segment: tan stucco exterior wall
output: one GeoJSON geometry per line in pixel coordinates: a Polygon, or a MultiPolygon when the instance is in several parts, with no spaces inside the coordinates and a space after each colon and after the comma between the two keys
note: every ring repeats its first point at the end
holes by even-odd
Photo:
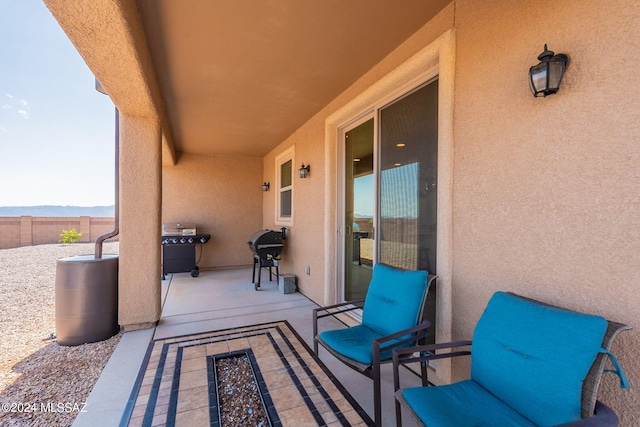
{"type": "Polygon", "coordinates": [[[292,274],[296,276],[298,289],[306,295],[316,301],[322,301],[324,276],[323,272],[325,231],[323,222],[324,200],[324,183],[325,175],[323,158],[324,146],[322,138],[324,125],[321,120],[310,122],[281,145],[285,149],[274,151],[263,159],[264,181],[271,183],[270,191],[263,193],[263,213],[264,228],[279,230],[283,227],[287,228],[285,245],[281,256],[280,269],[281,274],[292,274]],[[275,223],[276,203],[278,197],[276,172],[277,168],[275,156],[291,146],[295,146],[293,162],[293,224],[275,223]],[[303,163],[312,167],[307,179],[298,178],[298,170],[303,163]],[[310,274],[306,274],[305,269],[308,265],[310,274]]]}
{"type": "MultiPolygon", "coordinates": [[[[335,249],[335,165],[331,146],[324,153],[325,122],[331,115],[371,88],[452,27],[455,33],[455,98],[453,116],[453,210],[450,304],[453,308],[450,336],[454,339],[469,339],[489,297],[497,290],[511,291],[573,309],[598,314],[637,328],[618,337],[614,349],[636,389],[621,391],[614,375],[605,376],[598,398],[612,406],[621,417],[621,425],[638,425],[640,402],[640,360],[634,355],[640,347],[640,298],[635,290],[640,262],[640,219],[637,192],[640,164],[640,113],[637,104],[640,97],[640,61],[636,40],[640,39],[640,5],[634,0],[600,3],[536,1],[523,4],[502,0],[483,2],[460,0],[452,4],[264,158],[264,180],[275,181],[275,156],[295,144],[295,164],[310,163],[313,171],[309,180],[297,180],[294,207],[296,220],[290,231],[285,266],[298,276],[300,289],[319,304],[331,299],[323,289],[336,285],[331,268],[320,271],[313,267],[335,249]],[[535,100],[528,89],[527,72],[546,42],[551,50],[568,54],[572,61],[559,95],[535,100]],[[304,266],[311,265],[311,276],[304,275],[304,266]]],[[[274,192],[264,194],[264,226],[274,227],[274,192]]],[[[453,364],[452,379],[468,377],[468,362],[453,364]]]]}
{"type": "Polygon", "coordinates": [[[562,1],[513,2],[496,0],[484,2],[466,0],[456,2],[457,56],[455,118],[454,251],[453,328],[455,337],[469,336],[487,300],[496,289],[509,290],[554,304],[601,315],[637,328],[620,336],[614,348],[635,388],[622,392],[614,375],[605,375],[599,397],[622,415],[621,425],[630,426],[640,424],[640,359],[636,356],[640,345],[640,297],[637,291],[640,260],[640,200],[638,196],[640,161],[640,88],[640,59],[637,41],[640,37],[640,3],[634,0],[602,2],[562,1]],[[535,64],[545,42],[551,50],[568,54],[572,58],[561,92],[545,99],[533,99],[527,85],[527,68],[535,64]]]}
{"type": "Polygon", "coordinates": [[[176,165],[163,167],[163,196],[162,219],[163,223],[188,222],[195,223],[199,234],[211,234],[211,240],[197,248],[197,257],[202,252],[202,256],[198,265],[203,270],[252,264],[252,257],[247,242],[253,233],[262,229],[262,159],[257,157],[200,156],[181,154],[176,165]]]}
{"type": "Polygon", "coordinates": [[[119,312],[118,321],[127,331],[153,326],[160,318],[161,310],[160,231],[161,186],[161,134],[160,123],[156,120],[136,117],[120,114],[120,213],[119,286],[119,312]]]}

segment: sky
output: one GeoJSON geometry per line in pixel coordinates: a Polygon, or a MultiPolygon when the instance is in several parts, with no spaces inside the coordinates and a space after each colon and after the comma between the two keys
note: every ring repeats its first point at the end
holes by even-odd
{"type": "Polygon", "coordinates": [[[0,206],[72,205],[77,206],[114,205],[114,180],[115,108],[108,97],[96,91],[92,73],[41,0],[0,0],[0,206]]]}

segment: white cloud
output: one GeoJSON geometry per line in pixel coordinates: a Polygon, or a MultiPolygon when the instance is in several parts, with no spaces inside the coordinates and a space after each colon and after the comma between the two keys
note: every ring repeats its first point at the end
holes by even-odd
{"type": "Polygon", "coordinates": [[[28,101],[25,99],[17,99],[12,95],[7,93],[5,97],[10,99],[0,106],[0,109],[8,111],[15,110],[19,116],[25,119],[30,119],[30,114],[28,105],[28,101]]]}

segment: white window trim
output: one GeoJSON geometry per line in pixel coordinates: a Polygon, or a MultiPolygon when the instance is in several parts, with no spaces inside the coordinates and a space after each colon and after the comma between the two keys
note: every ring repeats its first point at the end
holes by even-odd
{"type": "Polygon", "coordinates": [[[275,225],[292,225],[294,220],[294,203],[295,189],[294,191],[295,183],[295,146],[291,146],[276,157],[275,162],[276,189],[275,193],[276,197],[275,210],[275,225]],[[281,165],[290,160],[292,163],[292,170],[291,185],[284,190],[291,189],[291,217],[281,217],[281,193],[284,189],[281,189],[281,165]]]}

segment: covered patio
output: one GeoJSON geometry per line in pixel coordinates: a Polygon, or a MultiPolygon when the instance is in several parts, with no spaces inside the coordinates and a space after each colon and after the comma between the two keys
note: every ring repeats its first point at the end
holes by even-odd
{"type": "MultiPolygon", "coordinates": [[[[221,331],[286,320],[309,347],[313,347],[311,313],[317,305],[298,292],[286,294],[280,291],[275,280],[270,282],[265,273],[260,291],[254,291],[250,268],[224,270],[203,272],[198,278],[193,278],[187,273],[171,274],[163,282],[163,305],[162,316],[156,328],[134,331],[124,335],[87,401],[86,410],[75,419],[74,426],[116,425],[141,426],[144,420],[144,407],[137,406],[131,395],[139,390],[138,377],[151,341],[172,338],[183,338],[209,332],[221,331]]],[[[371,380],[344,365],[325,351],[320,350],[320,359],[359,406],[369,414],[373,415],[373,401],[371,380]]],[[[204,397],[199,404],[190,402],[183,407],[179,402],[172,410],[176,425],[201,426],[198,416],[210,405],[207,392],[203,392],[204,397]]],[[[287,412],[294,413],[305,406],[304,402],[295,400],[297,392],[277,393],[279,386],[269,390],[272,395],[281,397],[274,399],[274,404],[279,413],[284,425],[303,425],[304,419],[283,419],[287,412]]],[[[382,378],[383,400],[383,425],[392,425],[395,421],[391,365],[384,365],[382,378]]],[[[164,425],[169,405],[166,400],[157,403],[152,425],[164,425]]],[[[418,386],[421,379],[414,373],[403,369],[401,379],[404,386],[418,386]]],[[[333,318],[322,319],[321,328],[332,329],[345,326],[333,318]]],[[[321,414],[333,425],[331,421],[340,425],[333,415],[321,414]]],[[[351,425],[367,425],[354,421],[351,425]]],[[[406,425],[412,425],[408,416],[406,425]]],[[[206,373],[198,374],[206,378],[206,373]]]]}
{"type": "MultiPolygon", "coordinates": [[[[185,334],[285,319],[309,342],[309,305],[333,305],[361,292],[372,265],[380,263],[411,270],[425,270],[438,276],[435,300],[430,302],[436,343],[470,338],[487,302],[496,291],[505,291],[633,326],[613,346],[633,385],[640,383],[640,316],[637,284],[640,279],[640,173],[640,54],[640,3],[636,0],[591,1],[427,0],[226,1],[122,0],[43,0],[119,111],[120,240],[118,322],[126,332],[122,342],[145,347],[155,334],[185,334]],[[198,232],[212,235],[200,254],[201,283],[234,271],[245,271],[235,284],[259,300],[236,309],[251,316],[235,315],[219,305],[225,286],[195,286],[191,297],[180,293],[188,288],[162,282],[162,223],[196,223],[198,232]],[[287,236],[279,270],[296,276],[302,308],[290,308],[284,300],[270,303],[248,283],[252,260],[246,239],[257,230],[284,228],[287,236]],[[534,98],[528,73],[545,47],[570,60],[558,93],[534,98]]],[[[614,378],[604,377],[597,397],[616,411],[623,425],[638,425],[639,387],[621,392],[614,378]]],[[[469,361],[438,362],[433,380],[448,384],[469,376],[469,361]]],[[[330,365],[368,413],[367,393],[355,393],[369,381],[330,365]]],[[[141,364],[127,362],[135,372],[141,364]]]]}

